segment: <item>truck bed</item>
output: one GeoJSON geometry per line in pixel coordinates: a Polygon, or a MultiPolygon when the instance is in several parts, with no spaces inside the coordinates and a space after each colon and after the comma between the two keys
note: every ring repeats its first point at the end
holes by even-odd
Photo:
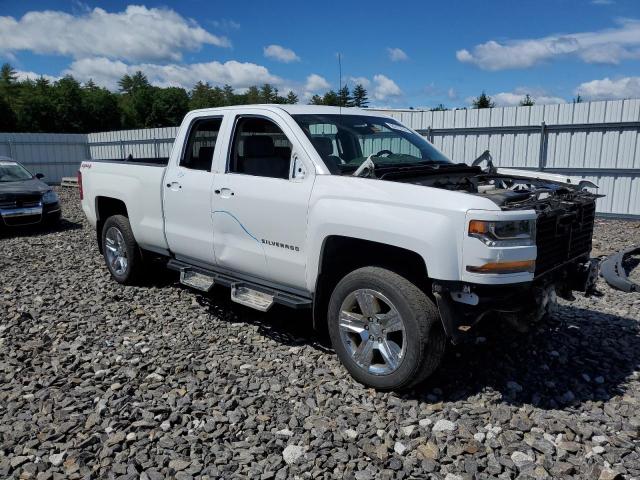
{"type": "Polygon", "coordinates": [[[132,229],[138,244],[143,248],[156,251],[160,249],[168,249],[164,235],[163,227],[162,194],[164,172],[167,159],[138,159],[134,161],[118,160],[93,160],[83,162],[81,166],[82,182],[86,201],[89,194],[91,198],[83,203],[83,209],[89,220],[94,226],[99,220],[96,215],[98,202],[103,198],[117,199],[123,202],[126,206],[132,229]]]}

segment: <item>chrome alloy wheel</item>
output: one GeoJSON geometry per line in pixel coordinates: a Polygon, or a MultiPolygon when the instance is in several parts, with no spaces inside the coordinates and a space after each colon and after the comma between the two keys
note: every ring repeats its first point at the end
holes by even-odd
{"type": "Polygon", "coordinates": [[[342,303],[339,316],[339,329],[342,342],[347,351],[358,366],[371,374],[380,375],[387,375],[398,369],[406,352],[406,334],[403,320],[399,312],[389,299],[379,292],[371,289],[359,289],[350,293],[342,303]]]}
{"type": "Polygon", "coordinates": [[[128,263],[126,245],[121,231],[112,225],[107,231],[105,237],[105,245],[107,261],[112,270],[118,275],[122,275],[127,272],[128,263]]]}

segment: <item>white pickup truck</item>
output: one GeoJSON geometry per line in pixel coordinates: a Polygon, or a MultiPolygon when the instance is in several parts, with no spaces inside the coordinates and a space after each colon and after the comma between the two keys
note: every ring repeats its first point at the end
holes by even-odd
{"type": "Polygon", "coordinates": [[[82,207],[90,223],[96,227],[99,248],[115,281],[133,284],[145,273],[145,261],[156,256],[165,260],[167,267],[180,272],[180,282],[208,293],[214,283],[230,287],[233,301],[264,311],[276,303],[298,308],[312,308],[314,327],[327,332],[342,363],[359,382],[381,389],[402,389],[418,384],[439,366],[447,341],[462,342],[480,319],[501,315],[520,325],[541,318],[556,294],[569,299],[573,290],[590,291],[598,266],[590,257],[596,198],[580,181],[540,172],[486,168],[453,163],[422,136],[389,117],[365,110],[310,106],[253,105],[191,111],[184,119],[168,159],[86,160],[79,171],[82,207]]]}

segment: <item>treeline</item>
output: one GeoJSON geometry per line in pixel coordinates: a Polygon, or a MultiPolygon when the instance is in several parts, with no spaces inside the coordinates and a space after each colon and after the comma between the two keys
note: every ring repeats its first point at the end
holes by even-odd
{"type": "MultiPolygon", "coordinates": [[[[296,104],[300,100],[293,91],[284,96],[273,85],[252,86],[242,93],[237,93],[231,85],[214,86],[199,81],[189,92],[185,88],[152,86],[143,72],[123,76],[119,81],[117,93],[98,86],[92,81],[82,84],[70,75],[53,82],[45,78],[18,80],[16,71],[7,63],[0,68],[0,132],[25,132],[78,133],[171,126],[178,125],[187,112],[194,109],[244,104],[274,103],[279,104],[296,104]]],[[[337,92],[331,90],[322,97],[316,95],[310,100],[312,104],[352,106],[367,107],[367,91],[358,84],[351,93],[346,86],[337,92]]]]}
{"type": "Polygon", "coordinates": [[[43,77],[36,80],[18,80],[16,72],[8,63],[0,68],[0,132],[46,132],[83,133],[115,130],[171,126],[178,125],[186,113],[192,109],[251,103],[298,103],[298,97],[292,92],[285,96],[279,94],[278,89],[268,84],[258,87],[252,87],[243,93],[236,93],[230,85],[212,87],[207,83],[198,82],[191,91],[176,87],[161,88],[151,85],[143,72],[123,76],[118,83],[119,92],[113,92],[90,81],[83,85],[70,75],[53,82],[43,77]]]}

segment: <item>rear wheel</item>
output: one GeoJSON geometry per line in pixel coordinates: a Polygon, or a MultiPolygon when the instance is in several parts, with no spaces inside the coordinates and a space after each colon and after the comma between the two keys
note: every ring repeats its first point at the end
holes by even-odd
{"type": "Polygon", "coordinates": [[[101,239],[102,239],[103,254],[106,265],[113,278],[118,282],[124,284],[134,284],[138,282],[142,275],[142,260],[139,248],[136,242],[127,217],[120,215],[115,215],[110,217],[104,222],[101,239]]]}
{"type": "Polygon", "coordinates": [[[411,387],[423,381],[438,367],[444,353],[446,341],[436,306],[419,288],[405,278],[391,271],[376,267],[367,267],[356,270],[347,275],[338,283],[330,299],[328,312],[329,332],[333,346],[341,361],[353,377],[361,383],[381,390],[402,389],[411,387]]]}

